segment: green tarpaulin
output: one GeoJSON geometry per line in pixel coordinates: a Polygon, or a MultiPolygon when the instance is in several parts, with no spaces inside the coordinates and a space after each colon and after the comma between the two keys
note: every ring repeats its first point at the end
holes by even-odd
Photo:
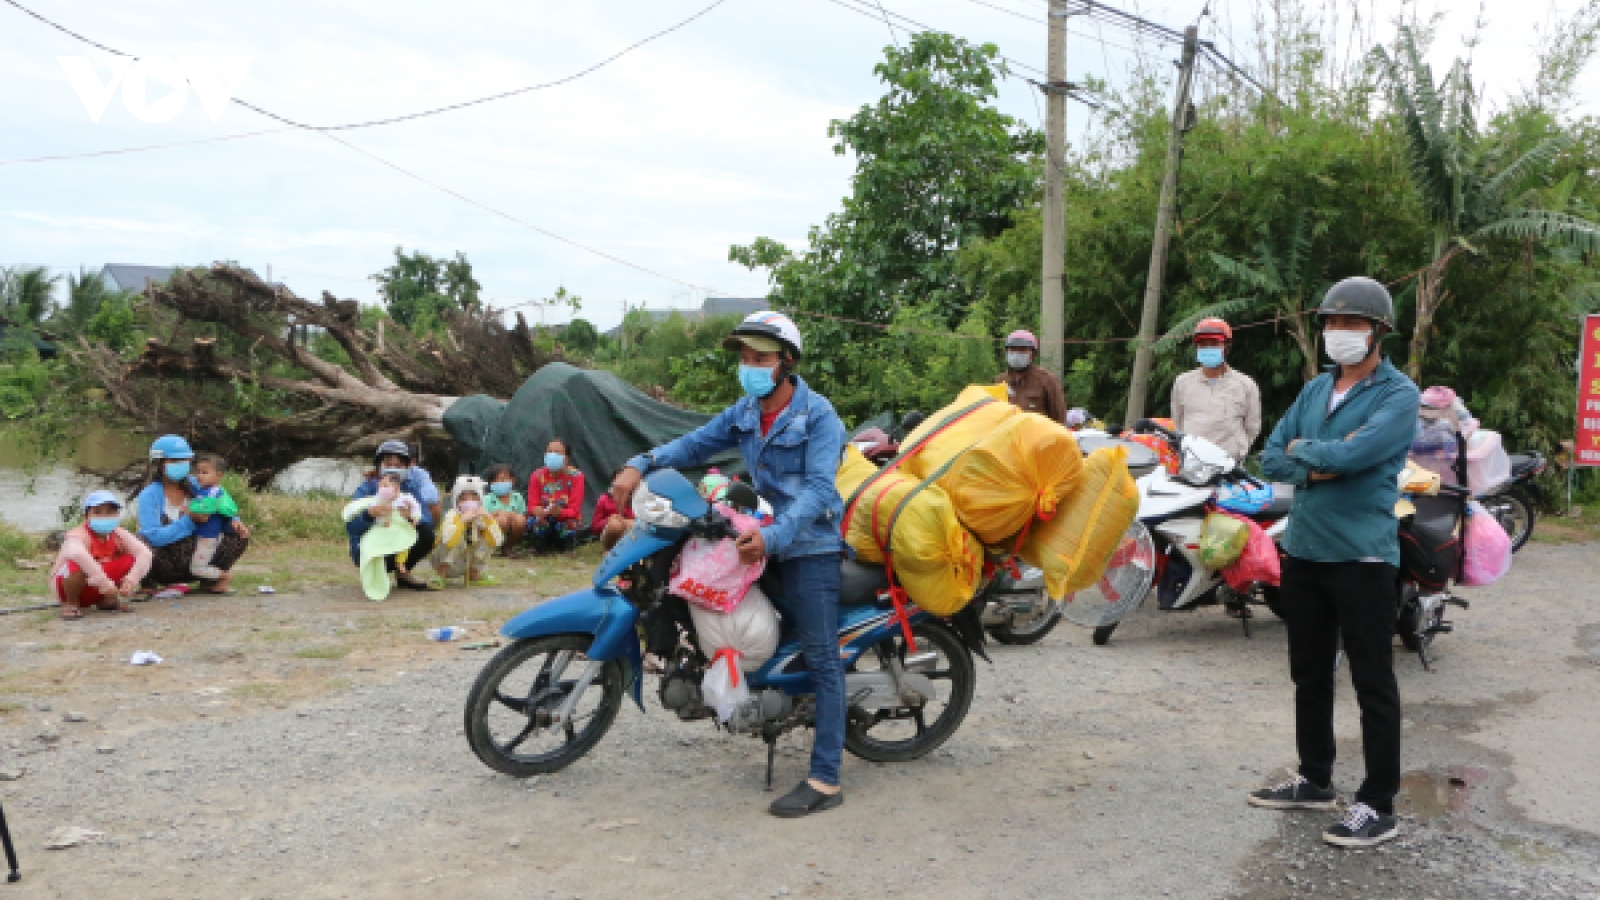
{"type": "MultiPolygon", "coordinates": [[[[587,521],[600,491],[608,487],[612,472],[633,456],[666,443],[704,424],[712,417],[660,403],[609,372],[580,369],[564,363],[549,363],[528,379],[508,403],[481,395],[459,399],[445,414],[445,427],[461,446],[463,464],[478,474],[493,464],[511,464],[523,492],[530,472],[542,466],[547,442],[559,436],[570,445],[572,460],[585,474],[587,486],[583,512],[587,521]]],[[[737,450],[711,463],[730,473],[744,470],[737,450]]]]}

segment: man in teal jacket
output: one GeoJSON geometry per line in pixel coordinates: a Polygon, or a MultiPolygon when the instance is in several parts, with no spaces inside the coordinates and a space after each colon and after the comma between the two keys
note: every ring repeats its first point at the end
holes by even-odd
{"type": "Polygon", "coordinates": [[[1333,809],[1337,796],[1331,785],[1336,748],[1333,723],[1336,655],[1341,636],[1360,708],[1366,777],[1344,819],[1323,832],[1325,841],[1343,847],[1370,847],[1393,838],[1399,832],[1393,804],[1400,782],[1401,709],[1392,652],[1398,601],[1398,479],[1415,433],[1419,404],[1419,389],[1380,353],[1380,340],[1395,327],[1392,298],[1379,282],[1360,277],[1344,279],[1329,290],[1319,308],[1325,350],[1336,365],[1307,385],[1273,431],[1262,456],[1262,471],[1268,478],[1293,484],[1296,489],[1284,550],[1281,590],[1295,700],[1299,770],[1286,782],[1248,795],[1251,805],[1279,809],[1333,809]]]}

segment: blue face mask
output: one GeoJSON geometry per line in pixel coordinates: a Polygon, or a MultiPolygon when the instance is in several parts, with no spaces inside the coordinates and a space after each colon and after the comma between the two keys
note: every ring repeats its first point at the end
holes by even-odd
{"type": "Polygon", "coordinates": [[[510,494],[513,486],[512,482],[496,482],[489,485],[490,491],[497,496],[506,496],[510,494]]]}
{"type": "Polygon", "coordinates": [[[1203,366],[1209,368],[1216,368],[1222,366],[1224,359],[1224,349],[1219,347],[1198,347],[1195,353],[1197,361],[1203,366]]]}
{"type": "Polygon", "coordinates": [[[758,399],[764,398],[772,393],[776,388],[776,384],[773,378],[773,369],[764,367],[741,365],[738,373],[741,386],[747,394],[758,399]]]}
{"type": "Polygon", "coordinates": [[[91,517],[87,519],[87,524],[90,530],[96,534],[102,536],[108,535],[115,531],[119,525],[120,521],[118,517],[91,517]]]}
{"type": "Polygon", "coordinates": [[[565,458],[564,454],[552,452],[547,452],[544,456],[545,469],[554,471],[562,468],[565,464],[565,458]]]}
{"type": "Polygon", "coordinates": [[[178,462],[170,462],[165,464],[164,471],[168,479],[176,481],[186,478],[190,472],[190,464],[187,460],[178,462]]]}

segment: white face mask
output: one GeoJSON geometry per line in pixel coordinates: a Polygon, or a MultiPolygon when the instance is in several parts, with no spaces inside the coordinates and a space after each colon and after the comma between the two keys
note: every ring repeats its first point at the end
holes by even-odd
{"type": "Polygon", "coordinates": [[[1324,347],[1329,357],[1336,363],[1342,366],[1354,365],[1365,359],[1371,347],[1370,339],[1373,332],[1362,331],[1324,330],[1323,335],[1324,347]]]}
{"type": "Polygon", "coordinates": [[[1025,351],[1007,351],[1006,356],[1008,367],[1014,369],[1025,369],[1031,364],[1032,356],[1031,352],[1025,351]]]}

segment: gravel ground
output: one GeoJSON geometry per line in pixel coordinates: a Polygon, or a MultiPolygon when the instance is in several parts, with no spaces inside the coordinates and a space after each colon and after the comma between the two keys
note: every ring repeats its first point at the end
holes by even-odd
{"type": "MultiPolygon", "coordinates": [[[[75,705],[71,691],[6,716],[0,769],[27,771],[1,788],[26,878],[6,893],[21,897],[430,897],[756,897],[937,896],[944,897],[1600,897],[1600,770],[1594,697],[1600,696],[1600,571],[1593,545],[1531,546],[1500,586],[1470,591],[1474,609],[1454,615],[1460,631],[1441,638],[1435,673],[1404,657],[1398,663],[1407,716],[1404,839],[1373,853],[1334,851],[1316,839],[1326,814],[1275,814],[1246,807],[1243,792],[1278,776],[1294,757],[1281,625],[1261,619],[1252,640],[1214,609],[1168,615],[1145,608],[1102,649],[1069,624],[1033,648],[991,647],[994,666],[979,663],[979,692],[965,725],[942,751],[913,765],[881,766],[846,758],[847,805],[807,821],[768,818],[760,742],[718,734],[706,723],[682,724],[660,711],[647,684],[647,716],[628,706],[594,754],[562,773],[523,783],[488,771],[470,753],[460,733],[462,699],[487,655],[441,646],[284,709],[202,686],[145,697],[97,709],[83,722],[62,721],[75,705]],[[72,850],[44,851],[45,838],[61,825],[88,828],[105,836],[72,850]]],[[[1360,778],[1355,704],[1341,691],[1339,788],[1351,792],[1360,778]]],[[[808,735],[786,738],[777,780],[783,789],[804,775],[808,735]]],[[[126,660],[109,658],[74,679],[102,684],[127,677],[126,660]]],[[[0,621],[0,651],[17,650],[0,621]]]]}

